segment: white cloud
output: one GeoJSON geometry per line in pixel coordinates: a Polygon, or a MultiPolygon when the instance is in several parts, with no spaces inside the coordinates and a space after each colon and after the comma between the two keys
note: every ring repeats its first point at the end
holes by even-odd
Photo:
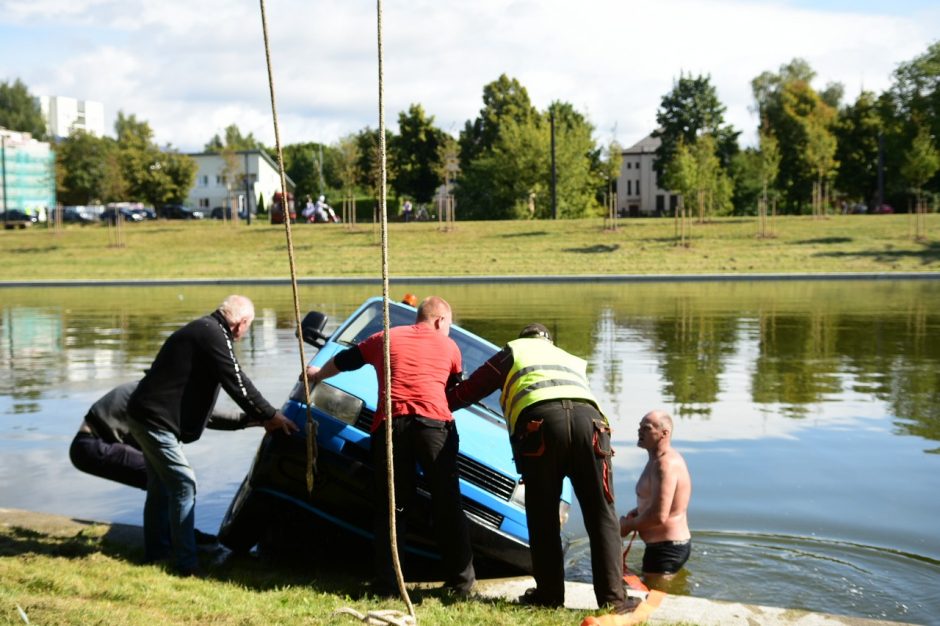
{"type": "MultiPolygon", "coordinates": [[[[800,56],[817,71],[817,88],[835,80],[845,85],[847,98],[854,98],[862,87],[879,92],[890,85],[890,74],[897,64],[922,53],[937,35],[940,12],[935,8],[909,15],[880,15],[795,8],[784,3],[735,0],[632,2],[605,0],[579,4],[554,0],[483,0],[473,3],[392,0],[384,5],[386,123],[396,129],[398,112],[418,101],[443,129],[456,133],[480,110],[483,86],[504,73],[519,79],[540,109],[557,99],[569,102],[590,116],[601,139],[609,138],[614,125],[620,142],[630,145],[652,129],[658,104],[680,72],[708,73],[728,108],[727,119],[752,140],[755,121],[750,111],[750,79],[800,56]]],[[[214,134],[232,122],[270,144],[274,140],[258,5],[210,0],[202,2],[0,0],[0,79],[22,78],[34,93],[65,95],[104,101],[109,124],[120,109],[150,123],[159,142],[197,150],[214,134]],[[45,41],[47,46],[30,54],[15,53],[2,42],[8,34],[45,41]]],[[[377,122],[376,4],[357,0],[313,3],[287,0],[267,5],[282,141],[329,141],[377,122]]]]}

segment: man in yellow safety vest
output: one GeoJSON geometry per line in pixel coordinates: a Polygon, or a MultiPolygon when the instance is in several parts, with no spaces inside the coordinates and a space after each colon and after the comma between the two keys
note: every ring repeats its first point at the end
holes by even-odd
{"type": "Polygon", "coordinates": [[[564,477],[569,476],[581,507],[590,543],[594,592],[599,606],[608,606],[618,613],[631,612],[638,602],[625,595],[622,576],[620,527],[614,504],[610,458],[612,454],[608,421],[601,412],[587,381],[585,361],[555,346],[550,333],[544,325],[536,323],[525,327],[517,339],[512,341],[464,380],[447,391],[451,411],[477,402],[497,389],[501,389],[500,401],[509,432],[517,468],[522,475],[526,490],[525,498],[531,555],[536,586],[519,599],[524,603],[554,607],[563,606],[565,593],[563,553],[558,508],[564,477]]]}

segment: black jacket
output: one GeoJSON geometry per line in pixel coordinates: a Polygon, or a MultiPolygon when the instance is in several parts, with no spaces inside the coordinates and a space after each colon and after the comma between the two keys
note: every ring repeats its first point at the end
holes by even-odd
{"type": "MultiPolygon", "coordinates": [[[[85,417],[85,423],[95,436],[108,444],[123,443],[139,449],[139,445],[134,440],[127,424],[128,418],[127,410],[129,398],[137,386],[138,382],[129,382],[116,387],[100,398],[91,406],[85,417]]],[[[238,430],[246,427],[250,424],[247,415],[239,411],[222,411],[216,410],[210,415],[207,427],[216,430],[238,430]]]]}
{"type": "Polygon", "coordinates": [[[172,431],[184,444],[199,439],[213,410],[220,386],[246,413],[250,421],[264,421],[276,414],[276,409],[267,402],[241,369],[234,352],[234,339],[221,313],[217,311],[209,315],[198,319],[177,330],[166,340],[148,371],[129,400],[128,413],[131,418],[152,428],[172,431]]]}

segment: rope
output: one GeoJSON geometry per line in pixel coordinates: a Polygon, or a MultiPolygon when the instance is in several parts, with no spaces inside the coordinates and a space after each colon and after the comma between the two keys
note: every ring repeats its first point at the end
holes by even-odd
{"type": "MultiPolygon", "coordinates": [[[[274,129],[280,177],[282,211],[288,251],[295,319],[296,336],[298,341],[302,373],[305,369],[306,361],[302,335],[298,289],[296,273],[286,179],[278,120],[266,14],[264,0],[260,0],[260,5],[264,43],[274,129]]],[[[313,491],[313,474],[317,456],[316,442],[317,424],[313,419],[309,399],[307,403],[306,438],[307,450],[306,483],[308,494],[313,491]]],[[[302,374],[301,379],[304,385],[305,398],[310,398],[309,380],[302,374]]]]}
{"type": "Polygon", "coordinates": [[[396,626],[410,626],[416,624],[416,620],[413,616],[407,615],[400,611],[394,610],[376,610],[370,611],[364,614],[348,607],[344,607],[334,611],[333,615],[347,614],[352,616],[367,624],[377,626],[389,625],[396,626]]]}
{"type": "Polygon", "coordinates": [[[377,0],[378,93],[380,182],[379,191],[383,295],[383,369],[385,397],[380,400],[384,403],[386,444],[386,464],[388,487],[388,507],[390,552],[400,593],[412,619],[416,622],[415,609],[406,589],[397,547],[397,533],[394,476],[394,468],[391,401],[390,343],[388,245],[387,198],[387,171],[384,97],[383,0],[377,0]]]}

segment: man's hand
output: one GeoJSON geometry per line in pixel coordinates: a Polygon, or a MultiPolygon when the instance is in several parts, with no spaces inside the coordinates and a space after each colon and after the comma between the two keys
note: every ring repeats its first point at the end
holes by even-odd
{"type": "Polygon", "coordinates": [[[289,435],[298,431],[298,427],[278,410],[272,417],[263,423],[266,432],[271,433],[279,430],[283,432],[284,434],[289,435]]]}
{"type": "Polygon", "coordinates": [[[634,522],[638,515],[638,509],[634,508],[624,516],[620,517],[620,533],[621,537],[626,537],[631,531],[635,530],[634,526],[634,522]]]}
{"type": "Polygon", "coordinates": [[[320,371],[319,367],[312,365],[308,365],[305,370],[305,374],[310,385],[312,388],[317,383],[317,379],[315,375],[320,371]]]}

